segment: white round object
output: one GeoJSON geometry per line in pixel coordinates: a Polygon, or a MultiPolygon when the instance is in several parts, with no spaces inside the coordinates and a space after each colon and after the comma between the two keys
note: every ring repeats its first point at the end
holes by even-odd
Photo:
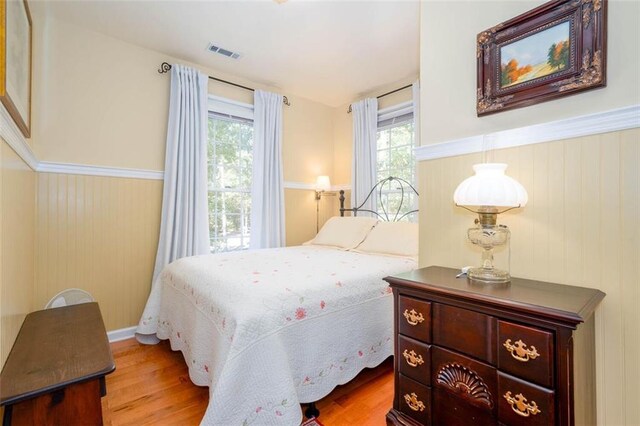
{"type": "Polygon", "coordinates": [[[75,288],[70,288],[72,289],[67,289],[60,292],[51,298],[51,300],[46,304],[45,309],[55,308],[85,303],[89,303],[95,301],[91,294],[81,289],[75,288]]]}
{"type": "Polygon", "coordinates": [[[475,175],[468,178],[459,184],[454,193],[454,201],[457,205],[466,206],[522,207],[526,205],[528,200],[528,196],[524,187],[514,179],[506,175],[505,171],[508,165],[500,163],[486,163],[473,165],[475,175]]]}

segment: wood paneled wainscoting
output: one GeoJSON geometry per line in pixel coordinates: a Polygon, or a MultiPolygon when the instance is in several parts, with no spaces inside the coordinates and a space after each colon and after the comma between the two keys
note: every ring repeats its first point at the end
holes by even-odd
{"type": "Polygon", "coordinates": [[[507,174],[518,180],[528,191],[529,201],[526,207],[500,215],[499,222],[511,228],[511,275],[525,278],[600,289],[608,295],[596,312],[596,371],[597,397],[598,425],[640,425],[640,394],[638,386],[640,379],[640,309],[640,188],[640,128],[492,151],[485,158],[479,153],[420,162],[420,266],[441,265],[456,268],[479,263],[480,253],[467,241],[466,232],[476,217],[453,204],[452,196],[459,182],[473,174],[472,165],[485,161],[508,163],[507,174]]]}
{"type": "Polygon", "coordinates": [[[0,233],[2,237],[0,245],[0,366],[4,365],[6,359],[26,315],[33,310],[33,297],[34,275],[33,271],[35,228],[35,188],[36,174],[15,152],[5,141],[0,138],[0,233]]]}
{"type": "Polygon", "coordinates": [[[107,331],[128,327],[137,324],[150,290],[159,232],[163,181],[154,180],[48,173],[37,173],[36,254],[35,309],[42,309],[50,298],[63,289],[75,287],[89,291],[100,304],[107,331]]]}
{"type": "MultiPolygon", "coordinates": [[[[190,381],[186,364],[181,352],[172,352],[167,340],[152,346],[139,344],[134,338],[110,344],[116,364],[116,371],[107,377],[108,395],[102,400],[105,425],[198,425],[208,405],[209,391],[207,387],[198,387],[190,381]]],[[[385,425],[385,414],[392,405],[393,393],[393,366],[390,358],[374,369],[366,369],[348,384],[338,387],[329,395],[316,404],[321,413],[319,419],[326,426],[381,426],[385,425]]]]}

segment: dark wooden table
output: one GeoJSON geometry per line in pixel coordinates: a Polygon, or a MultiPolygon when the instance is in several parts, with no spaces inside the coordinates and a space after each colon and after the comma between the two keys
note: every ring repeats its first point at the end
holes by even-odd
{"type": "Polygon", "coordinates": [[[97,302],[33,312],[27,315],[0,375],[0,405],[5,407],[3,423],[17,425],[102,425],[101,397],[106,394],[104,376],[114,371],[115,367],[101,314],[97,302]]]}

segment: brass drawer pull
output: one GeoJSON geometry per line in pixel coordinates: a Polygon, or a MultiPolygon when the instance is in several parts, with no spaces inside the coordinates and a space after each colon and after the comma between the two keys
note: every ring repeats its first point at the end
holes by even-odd
{"type": "Polygon", "coordinates": [[[412,308],[410,312],[406,308],[403,314],[407,321],[410,325],[418,325],[418,324],[423,322],[424,320],[423,314],[417,312],[413,309],[412,308]]]}
{"type": "Polygon", "coordinates": [[[423,358],[422,356],[417,354],[412,349],[409,353],[405,348],[403,355],[408,365],[412,367],[416,367],[423,364],[424,362],[423,358]]]}
{"type": "Polygon", "coordinates": [[[418,399],[416,394],[414,393],[409,394],[405,394],[404,397],[405,401],[410,408],[414,411],[422,411],[426,408],[423,402],[419,400],[418,399]]]}
{"type": "Polygon", "coordinates": [[[510,352],[512,357],[519,361],[523,362],[527,362],[531,359],[534,359],[540,356],[535,346],[531,346],[531,348],[527,350],[527,345],[521,340],[516,341],[515,344],[511,344],[511,339],[507,339],[504,343],[503,346],[510,352]]]}
{"type": "Polygon", "coordinates": [[[531,414],[536,415],[541,412],[538,407],[535,401],[531,401],[531,403],[527,403],[527,399],[521,394],[517,394],[514,398],[509,390],[504,396],[514,412],[523,417],[529,417],[531,414]]]}

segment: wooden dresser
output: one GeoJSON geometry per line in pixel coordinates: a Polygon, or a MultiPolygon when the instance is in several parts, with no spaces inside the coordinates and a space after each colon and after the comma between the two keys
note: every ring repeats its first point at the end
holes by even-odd
{"type": "Polygon", "coordinates": [[[595,387],[594,310],[605,295],[599,290],[513,278],[509,284],[480,284],[469,281],[466,277],[455,279],[458,270],[439,267],[430,267],[386,278],[393,289],[395,312],[395,385],[394,406],[387,416],[387,424],[399,425],[595,425],[595,387]]]}
{"type": "Polygon", "coordinates": [[[116,370],[98,303],[81,304],[33,312],[27,315],[0,375],[0,405],[5,407],[2,425],[55,425],[74,426],[103,425],[101,399],[106,393],[105,376],[116,370]]]}

